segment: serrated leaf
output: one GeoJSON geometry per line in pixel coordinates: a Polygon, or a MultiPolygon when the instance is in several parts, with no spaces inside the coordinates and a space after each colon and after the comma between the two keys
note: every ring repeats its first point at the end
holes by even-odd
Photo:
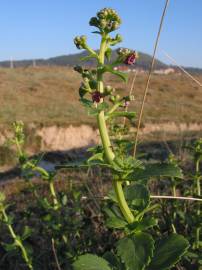
{"type": "Polygon", "coordinates": [[[76,260],[73,264],[73,269],[76,270],[111,270],[110,266],[109,268],[109,263],[104,259],[95,255],[89,254],[84,254],[86,255],[79,256],[77,262],[76,260]]]}
{"type": "Polygon", "coordinates": [[[106,252],[103,256],[103,258],[109,262],[110,266],[114,267],[113,268],[113,270],[124,270],[123,266],[119,260],[119,258],[111,252],[107,251],[109,252],[106,252]]]}
{"type": "Polygon", "coordinates": [[[157,220],[151,217],[147,217],[145,218],[144,218],[140,221],[136,221],[132,223],[127,226],[129,229],[130,230],[134,232],[147,230],[148,229],[156,225],[157,225],[157,220]]]}
{"type": "Polygon", "coordinates": [[[127,224],[128,223],[124,220],[120,218],[116,217],[111,217],[107,219],[106,222],[106,226],[109,228],[114,228],[119,229],[124,228],[127,224]]]}
{"type": "Polygon", "coordinates": [[[150,264],[147,269],[150,270],[155,270],[159,269],[161,270],[165,270],[169,269],[176,264],[185,253],[189,247],[189,243],[188,242],[183,236],[175,234],[173,234],[159,241],[155,246],[155,248],[154,255],[150,264]]]}
{"type": "Polygon", "coordinates": [[[145,185],[139,184],[134,184],[132,185],[126,186],[126,188],[124,190],[125,196],[128,203],[131,208],[135,210],[141,211],[145,209],[149,204],[150,200],[149,192],[145,185]]]}
{"type": "Polygon", "coordinates": [[[171,164],[148,164],[150,165],[145,165],[145,169],[138,169],[136,170],[131,174],[127,177],[131,180],[129,181],[146,180],[147,180],[153,177],[165,176],[170,177],[183,178],[183,177],[181,169],[171,164]]]}
{"type": "Polygon", "coordinates": [[[149,263],[153,254],[154,245],[154,241],[152,237],[149,234],[140,232],[128,237],[122,239],[118,241],[117,248],[117,252],[120,257],[122,261],[125,265],[127,270],[143,270],[149,263]]]}

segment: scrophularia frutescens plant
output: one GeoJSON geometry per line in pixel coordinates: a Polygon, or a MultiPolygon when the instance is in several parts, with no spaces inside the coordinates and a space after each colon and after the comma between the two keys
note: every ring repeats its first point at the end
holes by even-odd
{"type": "MultiPolygon", "coordinates": [[[[130,153],[130,149],[133,144],[130,140],[127,141],[123,136],[123,132],[119,132],[119,136],[115,136],[116,132],[110,137],[109,131],[114,130],[112,127],[124,131],[124,127],[120,123],[121,116],[129,120],[134,119],[137,113],[124,110],[134,97],[126,95],[122,96],[118,95],[116,90],[113,86],[105,85],[104,80],[105,73],[110,73],[118,77],[122,80],[127,81],[127,74],[114,68],[118,65],[134,65],[137,58],[137,53],[133,50],[125,48],[119,48],[116,52],[116,57],[111,60],[112,52],[111,46],[116,45],[122,41],[121,35],[117,34],[113,37],[109,34],[119,28],[121,20],[116,11],[110,8],[104,8],[97,13],[97,16],[91,18],[89,24],[97,29],[93,32],[101,37],[100,47],[98,51],[93,50],[88,44],[86,36],[79,36],[74,39],[74,43],[78,49],[84,49],[89,53],[84,60],[95,59],[97,63],[96,69],[87,69],[80,66],[75,67],[75,70],[81,74],[83,81],[79,90],[80,100],[83,105],[87,108],[89,114],[94,115],[96,118],[102,145],[89,149],[93,154],[83,166],[98,166],[106,168],[111,171],[113,190],[109,193],[110,205],[104,209],[108,217],[106,222],[108,227],[123,231],[123,236],[116,244],[112,250],[104,254],[103,258],[90,254],[86,254],[79,257],[73,265],[75,270],[99,269],[102,270],[117,269],[138,270],[147,269],[152,270],[169,269],[178,262],[180,258],[186,251],[189,245],[186,239],[181,236],[176,234],[166,235],[159,235],[157,240],[152,234],[152,228],[157,226],[157,221],[152,216],[151,211],[158,205],[153,205],[150,199],[148,187],[148,182],[151,177],[166,176],[181,178],[182,176],[181,172],[176,165],[168,164],[153,164],[147,165],[133,157],[130,153]]],[[[68,165],[65,167],[70,167],[75,165],[68,165]]]]}

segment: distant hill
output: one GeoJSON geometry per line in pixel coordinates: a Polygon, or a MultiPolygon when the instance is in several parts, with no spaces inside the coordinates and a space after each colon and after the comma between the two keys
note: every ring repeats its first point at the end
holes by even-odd
{"type": "MultiPolygon", "coordinates": [[[[72,66],[79,65],[83,64],[88,66],[95,65],[95,60],[93,59],[83,62],[82,63],[81,59],[89,54],[85,50],[80,53],[67,55],[63,55],[50,58],[46,59],[35,59],[35,62],[37,66],[68,66],[72,66]]],[[[139,56],[139,57],[136,63],[135,67],[141,68],[145,70],[148,70],[150,66],[152,59],[152,57],[148,54],[140,52],[138,52],[139,56]]],[[[17,67],[26,67],[32,65],[33,65],[33,60],[21,60],[17,61],[14,61],[14,66],[17,67]]],[[[157,59],[156,58],[154,69],[164,69],[170,67],[164,63],[157,59]]],[[[202,69],[191,67],[186,67],[188,68],[184,68],[189,72],[194,73],[198,73],[202,74],[202,69]]],[[[0,62],[0,67],[9,67],[10,65],[10,61],[4,61],[0,62]]],[[[116,57],[116,52],[115,49],[112,53],[112,62],[116,57]]],[[[171,67],[175,68],[177,67],[173,66],[171,67]]]]}
{"type": "MultiPolygon", "coordinates": [[[[77,65],[82,64],[81,58],[82,58],[88,55],[87,51],[83,51],[80,53],[67,55],[63,55],[46,59],[35,59],[36,66],[37,65],[49,65],[68,66],[73,66],[77,65]]],[[[143,53],[139,53],[139,58],[136,64],[137,67],[144,69],[148,69],[150,65],[152,59],[150,55],[148,54],[143,53]]],[[[33,60],[21,60],[17,61],[14,61],[14,66],[17,67],[24,67],[28,66],[33,65],[33,60]]],[[[168,66],[162,62],[158,60],[156,60],[155,67],[157,69],[165,68],[168,66]]],[[[10,65],[10,61],[4,61],[0,62],[0,67],[9,67],[10,65]]],[[[95,60],[94,59],[83,62],[86,65],[95,65],[95,60]]],[[[116,52],[115,49],[112,53],[112,62],[116,57],[116,52]]]]}

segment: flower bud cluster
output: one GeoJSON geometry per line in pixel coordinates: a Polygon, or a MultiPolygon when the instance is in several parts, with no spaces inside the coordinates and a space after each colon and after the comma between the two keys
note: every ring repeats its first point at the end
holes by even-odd
{"type": "Polygon", "coordinates": [[[82,75],[83,81],[79,89],[80,98],[81,97],[88,93],[92,93],[93,91],[93,90],[97,89],[97,85],[96,76],[97,73],[96,70],[92,70],[84,69],[80,66],[75,66],[74,69],[76,71],[82,75]]]}
{"type": "Polygon", "coordinates": [[[100,29],[101,32],[109,33],[119,28],[120,24],[121,24],[121,20],[116,11],[110,8],[104,8],[97,13],[97,17],[92,17],[90,20],[89,24],[92,26],[94,26],[100,29]]]}
{"type": "Polygon", "coordinates": [[[119,60],[120,60],[124,63],[128,65],[132,65],[137,61],[135,60],[139,57],[138,56],[137,52],[134,51],[127,48],[119,48],[117,51],[118,57],[119,55],[119,60]]]}
{"type": "Polygon", "coordinates": [[[121,57],[126,57],[133,51],[127,48],[118,48],[117,50],[117,54],[121,57]]]}
{"type": "Polygon", "coordinates": [[[83,78],[94,79],[95,79],[96,74],[97,76],[97,71],[92,69],[93,70],[83,69],[80,65],[79,67],[78,65],[74,67],[74,70],[81,74],[83,78]]]}
{"type": "Polygon", "coordinates": [[[123,97],[123,102],[124,100],[123,107],[126,108],[130,105],[130,101],[134,101],[134,96],[132,95],[127,96],[123,97]]]}
{"type": "Polygon", "coordinates": [[[121,40],[123,40],[121,35],[119,34],[118,34],[114,37],[116,38],[109,38],[108,41],[111,46],[113,46],[121,42],[123,41],[121,40]]]}
{"type": "Polygon", "coordinates": [[[87,40],[86,36],[82,35],[83,36],[79,36],[75,37],[74,42],[74,43],[78,49],[85,49],[86,47],[86,40],[87,40]]]}
{"type": "Polygon", "coordinates": [[[120,101],[121,98],[120,95],[111,95],[110,97],[110,101],[115,104],[120,101]]]}
{"type": "Polygon", "coordinates": [[[129,101],[127,102],[134,101],[134,96],[132,95],[130,95],[128,96],[123,97],[123,98],[126,102],[129,101]]]}
{"type": "Polygon", "coordinates": [[[104,92],[105,96],[112,94],[114,91],[115,93],[115,88],[111,87],[113,86],[108,85],[104,88],[104,92]]]}
{"type": "Polygon", "coordinates": [[[91,92],[91,89],[88,83],[84,82],[82,82],[80,87],[79,90],[79,94],[82,99],[86,93],[91,92]]]}

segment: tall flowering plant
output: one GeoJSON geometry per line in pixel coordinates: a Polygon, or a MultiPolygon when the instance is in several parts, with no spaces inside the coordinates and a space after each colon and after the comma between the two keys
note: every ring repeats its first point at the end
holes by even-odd
{"type": "MultiPolygon", "coordinates": [[[[133,145],[132,141],[127,141],[124,137],[120,136],[111,138],[109,134],[110,133],[113,122],[122,117],[130,120],[135,118],[136,113],[125,110],[126,107],[134,97],[127,95],[121,97],[117,93],[115,88],[104,83],[104,74],[107,73],[117,76],[123,81],[127,81],[127,74],[115,69],[116,65],[124,64],[131,65],[135,64],[138,55],[135,51],[125,48],[119,48],[117,51],[117,56],[114,61],[110,61],[112,52],[111,47],[123,41],[121,35],[117,34],[112,38],[111,33],[120,27],[121,20],[116,11],[110,8],[104,8],[98,12],[96,16],[91,18],[89,24],[97,29],[93,33],[97,34],[101,37],[101,41],[99,51],[95,51],[88,45],[86,36],[78,36],[73,40],[77,48],[86,50],[89,54],[85,59],[95,58],[98,66],[94,69],[86,69],[76,65],[75,69],[82,76],[83,80],[79,89],[80,101],[87,108],[88,113],[96,117],[98,127],[102,145],[89,149],[93,155],[83,164],[78,165],[86,167],[98,166],[106,168],[110,170],[111,174],[113,189],[109,194],[110,203],[105,209],[107,217],[106,224],[108,227],[122,231],[122,237],[116,244],[112,250],[104,254],[102,258],[92,254],[85,254],[81,256],[74,262],[73,267],[76,270],[85,270],[89,269],[104,270],[116,269],[117,270],[140,270],[144,269],[155,270],[170,269],[179,261],[181,257],[186,251],[189,245],[186,239],[176,233],[169,235],[156,235],[153,229],[157,224],[157,220],[153,218],[151,212],[159,205],[151,204],[148,183],[151,178],[158,178],[158,176],[167,176],[171,177],[182,178],[181,170],[175,165],[169,164],[144,164],[132,155],[130,149],[133,145]]],[[[70,164],[65,167],[75,167],[75,165],[70,164]]]]}

